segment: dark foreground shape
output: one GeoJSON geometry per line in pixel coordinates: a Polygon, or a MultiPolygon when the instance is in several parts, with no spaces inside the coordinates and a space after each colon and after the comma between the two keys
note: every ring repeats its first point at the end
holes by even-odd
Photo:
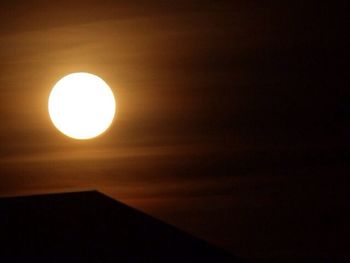
{"type": "Polygon", "coordinates": [[[72,193],[43,195],[20,197],[0,198],[0,262],[43,262],[47,263],[58,262],[62,263],[73,262],[113,262],[117,263],[132,262],[161,262],[165,263],[180,262],[211,262],[215,263],[238,262],[242,261],[223,251],[207,243],[158,220],[112,199],[98,192],[91,191],[72,193]]]}

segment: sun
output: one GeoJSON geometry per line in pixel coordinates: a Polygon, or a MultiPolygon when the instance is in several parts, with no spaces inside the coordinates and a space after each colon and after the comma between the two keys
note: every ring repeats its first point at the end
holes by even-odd
{"type": "Polygon", "coordinates": [[[116,105],[115,98],[111,89],[106,82],[99,77],[89,73],[80,72],[67,75],[58,81],[53,87],[48,100],[48,109],[50,117],[54,125],[59,131],[68,136],[75,139],[84,140],[93,138],[101,134],[106,131],[113,121],[116,111],[116,105]]]}

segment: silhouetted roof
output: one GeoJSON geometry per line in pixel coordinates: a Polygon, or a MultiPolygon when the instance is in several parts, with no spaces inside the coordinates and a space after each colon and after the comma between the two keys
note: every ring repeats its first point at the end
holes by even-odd
{"type": "Polygon", "coordinates": [[[83,192],[40,195],[33,196],[0,198],[0,239],[2,246],[0,257],[0,262],[117,262],[171,262],[243,262],[226,252],[169,225],[95,191],[83,192]]]}

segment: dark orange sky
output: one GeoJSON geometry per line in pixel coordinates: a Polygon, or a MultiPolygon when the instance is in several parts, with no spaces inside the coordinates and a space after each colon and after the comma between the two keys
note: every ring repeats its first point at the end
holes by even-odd
{"type": "Polygon", "coordinates": [[[349,103],[342,95],[348,70],[345,61],[346,33],[344,7],[293,1],[257,3],[250,1],[90,1],[2,1],[0,8],[0,196],[88,189],[96,189],[208,240],[254,262],[299,262],[336,257],[349,257],[346,244],[349,236],[348,174],[349,124],[349,103]],[[77,71],[84,71],[99,75],[111,86],[116,96],[119,110],[117,118],[110,130],[92,141],[75,141],[65,137],[52,126],[47,110],[47,98],[52,87],[62,76],[77,71]]]}

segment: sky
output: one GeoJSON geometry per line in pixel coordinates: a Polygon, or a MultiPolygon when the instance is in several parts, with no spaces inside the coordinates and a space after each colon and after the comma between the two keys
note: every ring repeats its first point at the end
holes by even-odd
{"type": "Polygon", "coordinates": [[[251,1],[108,1],[17,1],[0,2],[0,196],[96,189],[254,262],[300,262],[330,258],[350,258],[347,248],[350,234],[349,220],[348,163],[350,138],[349,103],[344,94],[349,68],[345,50],[348,46],[345,6],[298,1],[269,1],[262,3],[251,1]],[[91,141],[76,141],[64,136],[53,127],[47,111],[47,99],[53,85],[66,74],[82,71],[93,73],[104,79],[112,88],[117,100],[118,114],[111,127],[105,134],[91,141]]]}

